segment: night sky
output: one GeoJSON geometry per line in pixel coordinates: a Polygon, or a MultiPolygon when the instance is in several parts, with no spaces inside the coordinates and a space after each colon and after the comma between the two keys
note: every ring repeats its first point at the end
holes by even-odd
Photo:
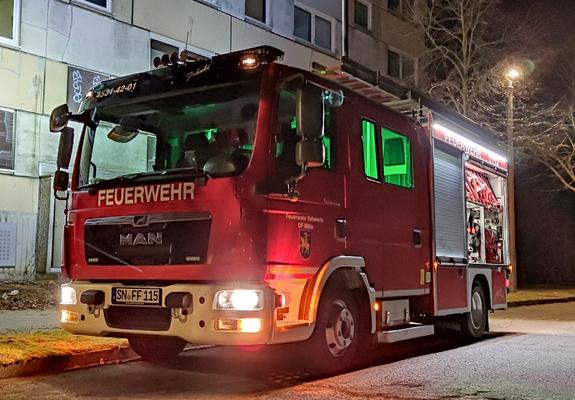
{"type": "Polygon", "coordinates": [[[509,20],[515,23],[523,18],[527,26],[531,28],[529,32],[530,37],[526,37],[522,42],[523,47],[516,50],[516,55],[521,59],[532,61],[533,72],[527,79],[525,84],[539,87],[539,93],[546,97],[548,101],[554,102],[568,94],[568,89],[565,83],[567,73],[570,67],[575,70],[575,0],[503,0],[503,7],[507,14],[509,20]]]}

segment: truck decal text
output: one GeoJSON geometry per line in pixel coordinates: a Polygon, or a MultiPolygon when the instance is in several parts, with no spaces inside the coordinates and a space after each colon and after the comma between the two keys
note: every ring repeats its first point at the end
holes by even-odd
{"type": "Polygon", "coordinates": [[[194,182],[185,182],[183,183],[176,183],[160,184],[145,186],[125,187],[99,190],[97,196],[97,206],[114,206],[137,204],[153,202],[163,202],[185,200],[190,200],[194,199],[194,182]]]}

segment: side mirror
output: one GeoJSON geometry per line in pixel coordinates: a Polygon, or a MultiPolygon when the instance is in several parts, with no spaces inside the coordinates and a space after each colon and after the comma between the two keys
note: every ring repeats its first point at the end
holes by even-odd
{"type": "Polygon", "coordinates": [[[50,119],[49,128],[51,132],[59,132],[63,130],[67,125],[70,118],[71,113],[69,111],[67,104],[62,104],[54,109],[50,115],[50,119]]]}
{"type": "Polygon", "coordinates": [[[72,151],[74,139],[74,128],[64,127],[61,132],[60,137],[57,159],[57,169],[66,169],[69,167],[72,151]]]}
{"type": "Polygon", "coordinates": [[[305,84],[298,87],[296,95],[296,130],[299,137],[306,139],[321,139],[324,134],[324,113],[323,90],[315,85],[305,84]]]}
{"type": "Polygon", "coordinates": [[[62,191],[67,191],[68,189],[69,176],[68,172],[60,170],[57,170],[54,175],[53,188],[55,192],[62,191]]]}
{"type": "Polygon", "coordinates": [[[304,167],[320,167],[324,165],[325,159],[325,148],[321,139],[310,139],[299,141],[296,145],[296,161],[297,165],[304,167]]]}
{"type": "Polygon", "coordinates": [[[134,129],[117,125],[108,133],[107,137],[112,140],[116,142],[122,143],[126,143],[132,140],[138,135],[139,131],[136,129],[134,129]]]}

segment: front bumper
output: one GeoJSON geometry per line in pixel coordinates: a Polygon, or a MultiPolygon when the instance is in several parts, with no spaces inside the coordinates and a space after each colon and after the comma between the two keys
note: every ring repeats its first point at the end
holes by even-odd
{"type": "Polygon", "coordinates": [[[246,345],[267,344],[273,336],[274,296],[272,289],[265,285],[239,283],[217,284],[175,284],[167,286],[153,286],[162,288],[162,305],[166,305],[166,297],[172,293],[190,293],[192,298],[191,305],[185,309],[171,309],[164,306],[122,305],[112,304],[112,287],[142,287],[142,285],[126,285],[111,283],[75,282],[69,285],[76,290],[77,303],[73,305],[60,305],[61,312],[69,316],[67,323],[62,320],[62,326],[66,331],[76,334],[96,336],[125,336],[133,334],[156,335],[178,337],[195,344],[232,345],[246,345]],[[254,289],[263,291],[263,308],[259,310],[242,311],[226,310],[217,310],[213,308],[214,295],[219,291],[229,289],[254,289]],[[231,320],[245,318],[261,320],[261,330],[257,332],[243,332],[217,329],[218,319],[231,320]],[[104,303],[95,307],[80,303],[81,294],[90,290],[98,290],[104,293],[104,303]]]}

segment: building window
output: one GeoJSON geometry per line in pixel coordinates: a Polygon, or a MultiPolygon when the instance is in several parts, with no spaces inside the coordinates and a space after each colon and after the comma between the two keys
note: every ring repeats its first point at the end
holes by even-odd
{"type": "Polygon", "coordinates": [[[0,0],[0,43],[3,43],[17,45],[19,41],[20,11],[20,0],[0,0]]]}
{"type": "Polygon", "coordinates": [[[384,182],[394,185],[406,188],[413,188],[413,175],[411,157],[411,148],[409,139],[406,137],[388,129],[382,127],[381,132],[383,160],[383,170],[384,182]]]}
{"type": "Polygon", "coordinates": [[[334,33],[335,20],[314,10],[301,5],[296,5],[294,11],[294,36],[305,41],[309,42],[329,51],[333,51],[334,47],[334,33]]]}
{"type": "Polygon", "coordinates": [[[387,10],[400,17],[407,18],[412,14],[414,8],[414,4],[413,0],[388,0],[387,10]]]}
{"type": "Polygon", "coordinates": [[[415,60],[411,57],[400,54],[397,52],[392,50],[388,50],[388,61],[387,65],[388,75],[394,78],[410,82],[415,84],[417,80],[416,73],[416,69],[415,60]]]}
{"type": "Polygon", "coordinates": [[[315,18],[315,44],[323,48],[331,50],[332,49],[331,32],[332,28],[331,27],[331,22],[327,20],[317,16],[315,18]]]}
{"type": "Polygon", "coordinates": [[[373,122],[366,120],[362,120],[362,138],[363,156],[364,174],[369,178],[377,180],[379,179],[379,174],[377,164],[376,137],[375,134],[375,125],[373,122]]]}
{"type": "Polygon", "coordinates": [[[266,4],[267,0],[245,0],[245,15],[251,18],[261,22],[265,24],[267,21],[266,14],[267,16],[267,6],[266,4]]]}
{"type": "Polygon", "coordinates": [[[388,75],[395,78],[400,79],[401,79],[401,61],[400,56],[398,53],[391,50],[388,50],[388,75]]]}
{"type": "Polygon", "coordinates": [[[0,169],[5,169],[14,170],[14,142],[13,138],[14,132],[14,112],[9,110],[0,109],[0,169]]]}
{"type": "Polygon", "coordinates": [[[111,4],[112,0],[75,0],[78,2],[87,4],[96,8],[102,9],[106,11],[111,12],[111,4]]]}
{"type": "Polygon", "coordinates": [[[388,0],[388,7],[387,5],[388,10],[392,11],[393,12],[399,12],[401,9],[401,0],[388,0]]]}
{"type": "Polygon", "coordinates": [[[311,43],[311,13],[304,10],[296,6],[294,16],[294,35],[299,38],[307,41],[311,43]]]}
{"type": "Polygon", "coordinates": [[[355,25],[364,29],[365,30],[371,30],[371,4],[359,0],[355,0],[354,5],[354,21],[355,25]]]}

